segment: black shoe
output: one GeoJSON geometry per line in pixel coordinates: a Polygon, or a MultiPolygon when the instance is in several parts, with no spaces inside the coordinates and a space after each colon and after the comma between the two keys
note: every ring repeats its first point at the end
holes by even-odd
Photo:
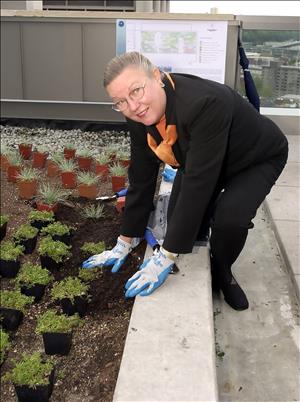
{"type": "Polygon", "coordinates": [[[228,305],[234,309],[240,311],[248,309],[249,305],[246,295],[233,276],[232,275],[232,279],[230,283],[224,284],[221,287],[222,293],[223,291],[224,298],[228,305]]]}

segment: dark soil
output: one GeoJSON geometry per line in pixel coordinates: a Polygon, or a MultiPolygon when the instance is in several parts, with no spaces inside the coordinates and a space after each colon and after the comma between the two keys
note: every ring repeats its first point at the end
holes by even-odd
{"type": "MultiPolygon", "coordinates": [[[[107,402],[112,400],[121,360],[133,302],[124,298],[124,285],[128,278],[135,272],[143,257],[145,245],[143,245],[131,255],[118,273],[112,274],[109,268],[98,269],[95,279],[90,283],[90,291],[91,299],[83,326],[75,330],[70,355],[61,357],[57,356],[51,357],[55,362],[55,384],[51,398],[51,402],[107,402]]],[[[116,210],[113,203],[105,203],[105,217],[96,221],[88,220],[82,217],[80,213],[82,207],[91,202],[76,197],[76,190],[67,205],[60,204],[57,219],[62,222],[74,226],[76,230],[72,239],[72,257],[65,262],[61,270],[55,273],[56,282],[69,275],[76,276],[82,263],[88,256],[83,254],[80,249],[84,242],[90,241],[94,242],[105,241],[107,248],[112,247],[115,243],[119,232],[121,217],[116,210]]],[[[49,285],[41,301],[31,306],[25,315],[24,321],[16,331],[10,333],[11,348],[1,368],[1,375],[7,372],[12,366],[11,358],[19,359],[23,352],[44,351],[42,336],[35,334],[36,317],[54,305],[49,296],[51,285],[49,285]]],[[[6,239],[11,239],[14,232],[21,223],[25,223],[29,212],[33,209],[32,202],[18,199],[18,193],[16,184],[7,182],[5,173],[1,172],[1,214],[8,214],[10,218],[6,239]]],[[[7,402],[16,400],[13,384],[1,382],[1,400],[7,402]]],[[[39,264],[39,257],[37,251],[38,244],[33,254],[22,257],[22,263],[29,261],[39,264]]],[[[2,278],[1,289],[14,289],[14,280],[2,278]]],[[[110,184],[104,182],[99,190],[102,195],[112,193],[110,184]]],[[[43,172],[41,179],[46,180],[43,172]]]]}

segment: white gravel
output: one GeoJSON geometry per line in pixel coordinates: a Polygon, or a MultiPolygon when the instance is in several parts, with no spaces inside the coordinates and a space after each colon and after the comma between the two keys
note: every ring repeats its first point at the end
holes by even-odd
{"type": "Polygon", "coordinates": [[[129,150],[130,141],[128,132],[124,131],[105,130],[94,132],[96,131],[83,131],[79,129],[63,130],[44,128],[32,128],[16,126],[0,125],[1,135],[1,148],[3,145],[14,148],[17,148],[19,144],[25,141],[28,141],[32,143],[34,148],[40,146],[44,146],[47,148],[50,155],[56,152],[63,151],[64,146],[68,143],[74,144],[77,149],[87,148],[95,155],[101,152],[101,151],[105,146],[114,144],[118,146],[119,149],[129,150]]]}

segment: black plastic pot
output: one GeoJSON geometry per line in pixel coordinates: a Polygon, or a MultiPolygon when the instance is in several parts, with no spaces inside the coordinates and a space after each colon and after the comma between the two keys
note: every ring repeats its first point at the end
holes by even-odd
{"type": "Polygon", "coordinates": [[[21,386],[14,385],[14,386],[18,399],[19,402],[48,402],[52,393],[53,389],[54,379],[54,370],[50,373],[49,380],[49,384],[43,385],[38,385],[34,388],[30,388],[30,387],[25,385],[21,386]]]}
{"type": "Polygon", "coordinates": [[[53,272],[54,271],[56,271],[60,269],[62,265],[62,262],[57,263],[57,262],[50,257],[49,257],[45,255],[40,255],[41,266],[53,272]]]}
{"type": "Polygon", "coordinates": [[[17,275],[20,268],[20,262],[19,260],[15,261],[9,261],[0,259],[0,274],[2,277],[9,278],[15,278],[17,275]]]}
{"type": "Polygon", "coordinates": [[[44,343],[45,353],[49,355],[68,355],[70,351],[72,343],[72,332],[64,333],[54,333],[48,332],[42,334],[44,343]]]}
{"type": "Polygon", "coordinates": [[[30,223],[31,225],[32,226],[38,229],[39,231],[40,232],[42,228],[48,226],[48,224],[51,222],[45,221],[35,220],[30,223]]]}
{"type": "Polygon", "coordinates": [[[72,237],[71,233],[67,233],[69,234],[59,235],[53,235],[52,237],[54,241],[60,241],[66,244],[66,245],[70,245],[71,243],[71,237],[72,237]]]}
{"type": "Polygon", "coordinates": [[[16,240],[17,244],[24,246],[24,253],[27,254],[31,254],[34,250],[36,246],[37,240],[37,236],[34,236],[36,237],[30,239],[16,240]]]}
{"type": "Polygon", "coordinates": [[[7,226],[7,222],[5,222],[0,228],[0,241],[6,236],[7,226]]]}
{"type": "Polygon", "coordinates": [[[46,285],[36,284],[31,285],[33,286],[29,286],[25,284],[21,286],[21,293],[26,295],[27,296],[34,296],[34,302],[36,302],[40,301],[45,291],[46,285]]]}
{"type": "Polygon", "coordinates": [[[84,316],[87,310],[88,304],[87,299],[88,298],[79,296],[75,296],[73,302],[72,300],[68,298],[64,298],[60,300],[60,303],[64,314],[66,314],[69,316],[73,315],[76,313],[78,313],[80,317],[84,316]]]}
{"type": "Polygon", "coordinates": [[[2,307],[0,307],[1,324],[4,329],[8,331],[13,331],[17,329],[21,323],[23,319],[24,315],[22,311],[19,310],[2,307]]]}

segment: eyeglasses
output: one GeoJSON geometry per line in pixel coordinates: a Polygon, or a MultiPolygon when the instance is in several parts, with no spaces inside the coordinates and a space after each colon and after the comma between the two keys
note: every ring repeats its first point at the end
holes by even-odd
{"type": "MultiPolygon", "coordinates": [[[[144,95],[146,82],[143,85],[135,88],[129,92],[128,96],[131,100],[136,101],[140,100],[144,95]]],[[[127,99],[122,99],[112,105],[112,109],[118,112],[122,112],[126,110],[128,107],[128,103],[127,99]]]]}

